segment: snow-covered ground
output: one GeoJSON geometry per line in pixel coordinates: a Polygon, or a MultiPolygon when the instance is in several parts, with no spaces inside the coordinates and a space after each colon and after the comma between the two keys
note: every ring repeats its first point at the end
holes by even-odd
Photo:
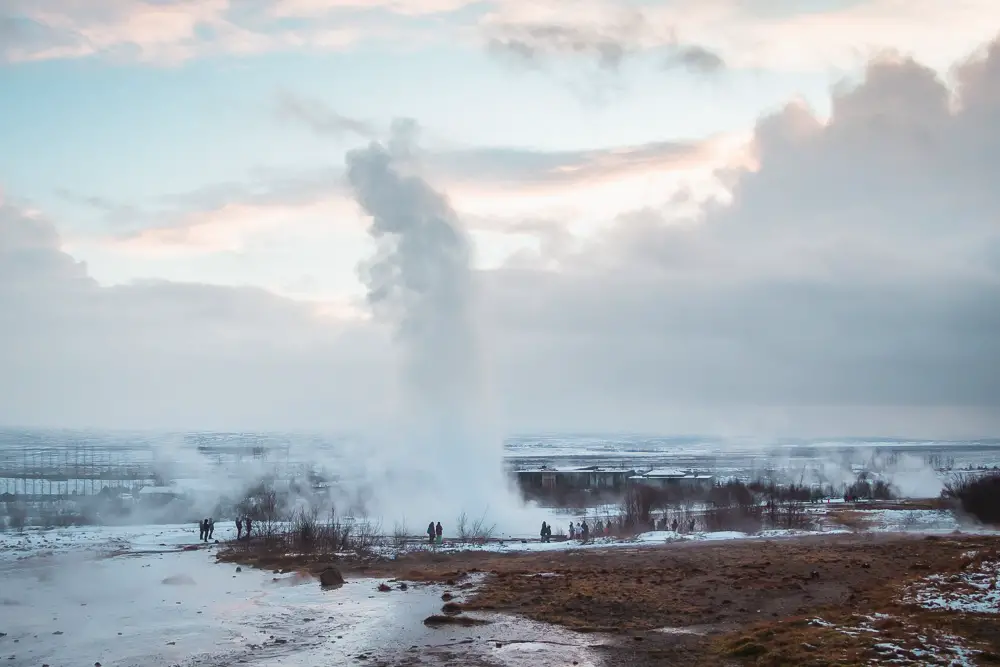
{"type": "Polygon", "coordinates": [[[393,586],[391,592],[378,592],[379,580],[354,578],[339,588],[324,591],[315,579],[299,575],[275,576],[266,571],[215,563],[211,550],[142,551],[142,546],[198,541],[182,527],[156,527],[145,533],[133,529],[134,549],[108,557],[95,557],[94,551],[109,534],[125,541],[122,531],[77,531],[60,542],[64,548],[48,557],[0,560],[0,659],[12,667],[101,663],[104,667],[220,667],[237,663],[263,667],[279,664],[290,667],[355,665],[386,660],[398,665],[417,646],[426,664],[494,664],[498,667],[550,667],[573,664],[595,667],[599,661],[590,647],[601,639],[504,615],[488,615],[489,626],[430,628],[422,621],[441,610],[443,588],[429,585],[393,586]]]}
{"type": "MultiPolygon", "coordinates": [[[[50,529],[26,529],[21,533],[13,531],[0,532],[0,561],[81,550],[101,554],[128,552],[155,552],[177,550],[188,545],[200,544],[196,524],[172,524],[167,525],[111,526],[92,526],[50,529]]],[[[853,532],[847,528],[827,519],[826,513],[829,506],[824,503],[809,508],[817,522],[814,530],[767,530],[751,533],[732,531],[698,532],[652,531],[628,538],[599,537],[585,542],[554,537],[551,542],[543,543],[536,537],[503,537],[481,544],[460,542],[446,535],[444,544],[433,547],[415,539],[402,547],[385,546],[379,550],[382,555],[391,556],[404,550],[432,550],[440,552],[452,552],[476,550],[495,552],[544,552],[577,549],[594,549],[644,546],[680,542],[787,538],[812,535],[830,535],[853,532]]],[[[866,530],[873,532],[915,532],[931,534],[951,533],[956,531],[979,534],[993,534],[996,530],[964,524],[950,512],[942,510],[905,510],[872,508],[857,511],[866,518],[866,530]]],[[[214,538],[221,542],[235,537],[234,522],[216,522],[214,538]]]]}
{"type": "Polygon", "coordinates": [[[980,614],[1000,614],[1000,561],[996,560],[988,561],[984,560],[977,565],[971,566],[960,573],[951,575],[934,574],[926,577],[913,585],[904,593],[903,601],[915,604],[928,609],[980,614]]]}
{"type": "Polygon", "coordinates": [[[904,620],[884,614],[855,615],[853,625],[839,625],[817,617],[809,621],[811,625],[830,629],[859,641],[864,646],[868,646],[877,657],[869,664],[926,665],[939,665],[951,667],[971,667],[976,664],[973,658],[981,652],[968,647],[962,638],[943,632],[916,627],[904,620]]]}

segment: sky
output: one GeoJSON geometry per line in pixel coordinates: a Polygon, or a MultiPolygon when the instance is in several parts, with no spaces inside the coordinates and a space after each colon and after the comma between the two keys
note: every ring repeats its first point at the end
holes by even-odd
{"type": "Polygon", "coordinates": [[[967,438],[1000,435],[1000,124],[1000,8],[994,0],[556,0],[3,0],[0,11],[0,424],[57,427],[354,430],[382,424],[403,407],[438,405],[487,420],[505,432],[580,431],[967,438]]]}

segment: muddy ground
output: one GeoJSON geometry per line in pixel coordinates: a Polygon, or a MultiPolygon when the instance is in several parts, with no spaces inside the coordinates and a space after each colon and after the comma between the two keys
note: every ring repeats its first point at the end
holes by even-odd
{"type": "MultiPolygon", "coordinates": [[[[393,561],[335,562],[346,573],[383,577],[387,580],[452,584],[458,593],[469,572],[487,574],[463,606],[465,611],[510,613],[613,641],[595,642],[607,665],[830,665],[905,664],[1000,664],[1000,617],[995,613],[960,613],[953,611],[929,611],[904,600],[907,590],[926,576],[940,574],[945,581],[989,559],[997,560],[1000,537],[963,535],[933,536],[861,533],[789,539],[670,544],[646,547],[507,554],[478,552],[405,554],[393,561]]],[[[219,559],[274,569],[317,572],[332,562],[321,556],[300,556],[254,551],[223,551],[219,559]]]]}

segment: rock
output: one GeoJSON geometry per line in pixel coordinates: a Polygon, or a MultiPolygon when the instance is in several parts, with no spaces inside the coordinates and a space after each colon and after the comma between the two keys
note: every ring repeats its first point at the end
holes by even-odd
{"type": "Polygon", "coordinates": [[[242,568],[238,566],[236,569],[237,574],[242,572],[242,568]]]}
{"type": "Polygon", "coordinates": [[[378,587],[378,591],[381,592],[388,592],[392,590],[391,587],[384,583],[380,583],[378,587]]]}
{"type": "Polygon", "coordinates": [[[812,570],[810,574],[810,578],[813,579],[818,579],[820,576],[819,572],[815,570],[812,570]]]}
{"type": "Polygon", "coordinates": [[[340,571],[336,568],[332,567],[328,567],[321,572],[319,577],[320,579],[321,586],[326,587],[338,586],[344,584],[344,579],[340,571]]]}
{"type": "Polygon", "coordinates": [[[408,589],[408,585],[404,582],[402,583],[400,583],[399,588],[400,590],[405,591],[408,589]]]}
{"type": "Polygon", "coordinates": [[[446,593],[442,594],[441,599],[446,602],[451,600],[453,599],[453,595],[451,593],[445,592],[446,593]]]}
{"type": "Polygon", "coordinates": [[[461,613],[462,607],[458,604],[454,602],[448,602],[442,606],[442,611],[444,614],[455,615],[461,613]]]}
{"type": "Polygon", "coordinates": [[[453,616],[433,615],[424,619],[424,624],[430,627],[440,627],[450,625],[455,625],[468,627],[482,625],[486,625],[490,623],[489,621],[463,616],[453,616]]]}

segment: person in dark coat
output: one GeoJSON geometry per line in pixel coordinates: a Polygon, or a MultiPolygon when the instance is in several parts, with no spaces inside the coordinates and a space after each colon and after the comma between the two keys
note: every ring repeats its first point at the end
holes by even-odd
{"type": "Polygon", "coordinates": [[[246,535],[246,539],[251,539],[252,523],[251,518],[248,516],[245,520],[246,535]]]}
{"type": "Polygon", "coordinates": [[[433,521],[429,523],[426,533],[427,532],[429,539],[429,544],[433,544],[435,539],[436,531],[434,522],[433,521]]]}
{"type": "Polygon", "coordinates": [[[203,541],[205,537],[206,529],[206,525],[204,520],[199,520],[199,541],[203,541]]]}
{"type": "Polygon", "coordinates": [[[208,532],[207,539],[213,539],[214,531],[214,518],[209,517],[208,522],[208,532]]]}
{"type": "Polygon", "coordinates": [[[435,529],[435,534],[440,542],[443,538],[443,528],[441,523],[437,522],[435,529]]]}
{"type": "Polygon", "coordinates": [[[243,524],[242,518],[237,518],[235,522],[237,530],[237,540],[241,539],[243,524]]]}
{"type": "Polygon", "coordinates": [[[547,536],[548,531],[548,527],[547,523],[543,521],[542,524],[540,533],[541,541],[546,542],[548,541],[547,536]]]}

